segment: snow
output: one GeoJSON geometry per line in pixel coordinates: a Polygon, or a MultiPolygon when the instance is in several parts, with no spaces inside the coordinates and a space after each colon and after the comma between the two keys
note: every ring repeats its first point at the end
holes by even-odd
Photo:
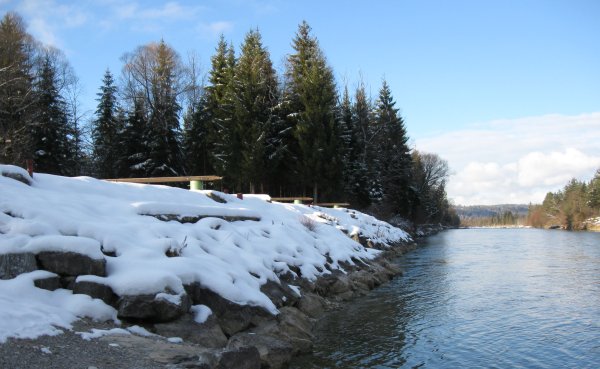
{"type": "Polygon", "coordinates": [[[166,339],[169,343],[180,344],[178,343],[183,343],[183,339],[179,337],[170,337],[166,339]]]}
{"type": "MultiPolygon", "coordinates": [[[[358,234],[384,245],[410,239],[406,233],[370,216],[349,209],[334,209],[270,202],[268,196],[245,195],[243,200],[231,195],[214,191],[191,191],[163,186],[108,182],[86,177],[71,178],[35,173],[29,186],[8,177],[0,176],[0,253],[54,251],[78,252],[97,259],[104,258],[102,251],[114,253],[117,257],[105,257],[107,264],[107,277],[79,276],[78,280],[94,281],[109,285],[117,295],[152,294],[172,302],[179,301],[185,285],[197,282],[235,303],[260,306],[275,314],[279,313],[274,304],[260,290],[260,286],[270,280],[278,282],[281,274],[292,271],[291,266],[298,268],[303,277],[311,280],[330,272],[325,266],[329,262],[329,269],[341,269],[341,262],[354,264],[353,259],[374,259],[381,251],[363,247],[348,236],[358,234]],[[189,216],[202,218],[195,223],[166,222],[143,214],[189,216]],[[220,204],[208,197],[211,192],[228,202],[220,204]],[[239,218],[256,220],[227,221],[219,217],[239,218]],[[302,220],[308,219],[317,226],[311,230],[302,220]]],[[[99,300],[61,289],[52,292],[35,288],[32,281],[47,272],[37,271],[9,280],[0,280],[0,343],[9,337],[30,338],[45,334],[59,334],[64,329],[71,329],[72,321],[85,316],[101,320],[116,319],[116,311],[99,300]]],[[[30,178],[23,168],[0,165],[0,173],[18,173],[30,178]]],[[[194,313],[200,319],[206,311],[196,306],[194,313]]]]}
{"type": "Polygon", "coordinates": [[[205,322],[212,313],[212,311],[208,306],[202,305],[195,305],[191,307],[191,310],[194,315],[194,321],[201,324],[205,322]]]}
{"type": "Polygon", "coordinates": [[[85,340],[89,340],[98,338],[109,335],[131,335],[132,333],[126,329],[120,328],[113,328],[108,330],[104,330],[98,329],[93,328],[91,332],[75,332],[78,334],[85,340]]]}

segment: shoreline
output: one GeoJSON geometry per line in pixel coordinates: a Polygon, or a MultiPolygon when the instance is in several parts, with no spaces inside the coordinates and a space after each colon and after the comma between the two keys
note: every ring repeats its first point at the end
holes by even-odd
{"type": "Polygon", "coordinates": [[[279,314],[273,316],[256,307],[224,303],[202,324],[195,323],[188,315],[172,322],[153,324],[123,321],[120,325],[112,322],[94,322],[88,319],[76,321],[72,328],[56,336],[42,336],[35,339],[18,339],[10,338],[0,346],[0,366],[15,368],[57,368],[72,367],[76,361],[77,366],[100,369],[125,368],[204,368],[282,368],[287,366],[293,358],[312,351],[313,329],[316,322],[325,312],[338,308],[341,304],[350,303],[353,298],[367,294],[371,290],[391,280],[402,272],[391,262],[397,257],[417,247],[417,242],[398,243],[387,247],[373,243],[366,239],[356,239],[365,246],[381,250],[381,254],[370,260],[343,266],[347,273],[336,270],[318,278],[312,282],[302,278],[292,280],[285,276],[280,277],[283,283],[279,285],[272,283],[264,292],[278,305],[279,314]],[[294,293],[280,287],[287,284],[298,285],[302,295],[294,299],[294,293]],[[86,340],[81,332],[96,332],[97,337],[86,340]],[[106,359],[108,354],[113,355],[120,360],[106,359]],[[136,333],[123,332],[126,328],[136,333]],[[84,358],[79,356],[81,352],[86,353],[84,358]]]}

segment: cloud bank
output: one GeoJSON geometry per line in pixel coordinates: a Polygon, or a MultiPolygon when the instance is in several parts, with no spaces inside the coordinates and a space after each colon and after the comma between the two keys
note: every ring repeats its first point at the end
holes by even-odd
{"type": "Polygon", "coordinates": [[[480,124],[464,129],[416,140],[416,146],[418,150],[437,153],[448,161],[454,173],[451,178],[447,188],[449,197],[456,203],[465,205],[511,203],[538,203],[542,201],[546,193],[560,189],[572,178],[583,180],[589,180],[600,166],[600,112],[572,116],[560,115],[549,115],[508,120],[499,120],[480,124]]]}

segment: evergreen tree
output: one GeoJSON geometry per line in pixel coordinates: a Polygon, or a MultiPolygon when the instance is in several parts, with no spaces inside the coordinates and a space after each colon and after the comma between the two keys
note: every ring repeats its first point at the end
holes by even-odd
{"type": "Polygon", "coordinates": [[[118,120],[124,123],[118,125],[122,127],[118,134],[118,146],[120,149],[116,165],[117,169],[117,176],[122,178],[131,177],[146,177],[149,158],[148,160],[148,136],[149,130],[145,115],[144,99],[140,98],[134,100],[134,104],[132,110],[126,117],[123,111],[119,109],[118,120]]]}
{"type": "Polygon", "coordinates": [[[355,95],[355,101],[352,107],[352,135],[355,139],[353,147],[351,147],[348,183],[347,187],[350,201],[350,203],[361,209],[367,208],[371,204],[373,199],[377,199],[375,191],[376,187],[373,182],[376,174],[373,169],[374,148],[372,146],[372,108],[370,100],[367,97],[364,84],[361,83],[357,89],[355,95]]]}
{"type": "Polygon", "coordinates": [[[72,163],[73,153],[73,144],[70,137],[72,133],[67,114],[66,103],[58,91],[56,71],[51,55],[47,52],[43,59],[39,77],[36,86],[37,103],[35,107],[36,115],[35,123],[30,124],[30,152],[33,156],[38,171],[47,173],[63,175],[71,175],[71,168],[68,164],[72,163]]]}
{"type": "Polygon", "coordinates": [[[210,139],[211,129],[211,119],[212,115],[207,103],[207,96],[203,95],[197,103],[193,113],[186,117],[184,137],[184,148],[189,175],[208,175],[216,173],[212,166],[211,150],[213,146],[210,139]]]}
{"type": "Polygon", "coordinates": [[[264,192],[264,185],[268,169],[267,146],[269,137],[272,132],[272,126],[276,120],[274,110],[278,103],[277,79],[267,50],[263,47],[260,33],[256,29],[248,32],[242,45],[240,57],[235,67],[234,82],[234,125],[235,135],[239,138],[241,159],[238,180],[238,184],[249,184],[249,191],[255,193],[257,189],[264,192]]]}
{"type": "Polygon", "coordinates": [[[311,27],[304,21],[300,26],[293,42],[294,53],[288,57],[286,76],[286,102],[289,106],[290,111],[289,115],[294,120],[293,131],[296,141],[298,171],[301,183],[312,188],[314,202],[318,200],[319,187],[326,191],[339,183],[340,177],[339,136],[335,113],[337,99],[333,73],[326,60],[316,38],[311,35],[311,27]]]}
{"type": "Polygon", "coordinates": [[[388,83],[384,80],[380,90],[375,111],[375,125],[380,131],[375,140],[376,144],[376,170],[383,189],[383,202],[387,209],[390,216],[398,214],[409,218],[414,196],[411,188],[412,178],[412,160],[408,144],[408,138],[403,120],[399,114],[394,102],[388,83]]]}
{"type": "Polygon", "coordinates": [[[117,140],[117,135],[121,131],[120,122],[117,118],[117,90],[111,72],[107,69],[104,75],[103,83],[98,94],[98,105],[95,113],[96,117],[93,123],[93,129],[92,136],[94,144],[94,155],[96,171],[96,175],[100,178],[115,178],[117,175],[117,167],[115,163],[118,158],[118,152],[121,148],[117,140]]]}
{"type": "Polygon", "coordinates": [[[224,177],[224,183],[225,187],[232,185],[237,177],[241,155],[239,149],[240,145],[239,138],[236,134],[233,121],[234,107],[233,91],[234,87],[234,73],[236,61],[233,46],[227,44],[222,34],[215,52],[211,59],[211,69],[209,73],[209,83],[205,90],[204,112],[202,114],[203,119],[206,123],[205,129],[208,136],[208,145],[207,149],[210,153],[210,163],[215,172],[224,177]]]}

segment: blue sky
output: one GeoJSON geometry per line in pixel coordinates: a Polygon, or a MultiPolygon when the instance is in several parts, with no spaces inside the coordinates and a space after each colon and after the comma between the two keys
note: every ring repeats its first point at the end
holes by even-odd
{"type": "Polygon", "coordinates": [[[441,1],[280,1],[224,0],[219,1],[17,0],[0,0],[0,11],[16,10],[23,16],[35,38],[64,50],[83,85],[82,106],[90,110],[96,108],[94,98],[106,67],[118,75],[122,65],[119,57],[140,45],[163,38],[184,57],[193,50],[200,57],[202,72],[206,72],[220,32],[238,47],[248,29],[258,27],[276,67],[280,70],[299,22],[308,20],[341,84],[347,83],[352,91],[361,77],[375,97],[383,76],[388,80],[405,120],[412,144],[418,149],[437,152],[449,161],[454,174],[448,187],[450,197],[458,203],[540,202],[546,191],[559,189],[571,176],[588,181],[600,164],[600,136],[600,88],[600,1],[567,0],[441,1]]]}

